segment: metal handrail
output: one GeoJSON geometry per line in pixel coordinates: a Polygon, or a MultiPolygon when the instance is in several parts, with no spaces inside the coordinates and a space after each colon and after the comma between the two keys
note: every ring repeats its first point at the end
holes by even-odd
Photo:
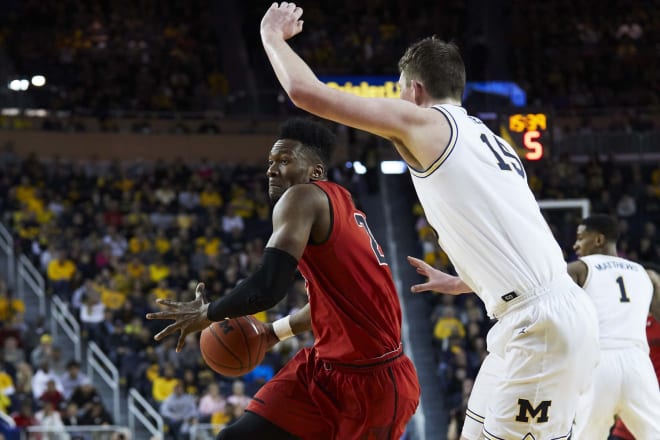
{"type": "Polygon", "coordinates": [[[131,432],[135,432],[135,419],[139,420],[144,427],[149,431],[151,435],[159,439],[163,439],[164,427],[164,422],[162,417],[148,402],[134,387],[129,390],[128,405],[128,421],[131,432]],[[146,417],[144,412],[148,413],[153,420],[153,422],[146,417]]]}
{"type": "Polygon", "coordinates": [[[97,345],[94,341],[89,341],[87,349],[87,374],[92,381],[95,371],[112,390],[113,396],[113,416],[115,421],[119,420],[121,415],[120,410],[120,392],[119,373],[117,368],[114,364],[97,345]]]}
{"type": "Polygon", "coordinates": [[[74,354],[75,358],[79,363],[82,359],[82,345],[80,325],[67,306],[58,296],[53,296],[52,300],[51,315],[51,333],[56,337],[58,333],[58,325],[62,329],[66,336],[70,339],[74,346],[74,354]]]}
{"type": "Polygon", "coordinates": [[[14,242],[12,235],[2,223],[0,223],[0,247],[7,257],[7,283],[9,287],[14,288],[15,286],[15,275],[16,277],[15,268],[14,242]]]}
{"type": "Polygon", "coordinates": [[[45,282],[43,277],[28,258],[23,254],[21,254],[18,261],[17,280],[17,292],[20,298],[24,300],[26,288],[24,284],[30,287],[31,292],[38,298],[39,304],[39,312],[41,316],[46,316],[46,310],[45,287],[45,282]]]}
{"type": "Polygon", "coordinates": [[[191,424],[190,429],[190,438],[194,439],[198,438],[199,433],[207,432],[212,434],[212,438],[216,438],[217,434],[225,425],[221,424],[216,424],[208,423],[204,424],[200,423],[191,424]]]}
{"type": "Polygon", "coordinates": [[[116,434],[122,434],[126,440],[131,440],[135,438],[127,427],[116,425],[78,425],[74,426],[62,426],[58,427],[40,426],[30,426],[21,431],[21,440],[33,440],[39,438],[44,438],[52,440],[68,440],[71,438],[92,438],[100,440],[103,439],[111,439],[116,434]]]}
{"type": "Polygon", "coordinates": [[[73,426],[52,427],[46,426],[30,426],[25,428],[27,432],[43,433],[80,432],[103,432],[114,433],[118,431],[127,432],[128,428],[120,425],[77,425],[73,426]]]}

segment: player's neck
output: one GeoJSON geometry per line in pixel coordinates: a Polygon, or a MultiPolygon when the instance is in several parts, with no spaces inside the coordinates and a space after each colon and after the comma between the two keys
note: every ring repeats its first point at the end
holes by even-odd
{"type": "Polygon", "coordinates": [[[435,105],[443,105],[447,104],[457,106],[462,106],[462,103],[458,100],[451,98],[444,98],[442,99],[430,99],[423,106],[427,107],[431,107],[435,105]]]}
{"type": "Polygon", "coordinates": [[[612,244],[610,245],[605,245],[602,252],[600,252],[604,255],[612,256],[614,257],[618,257],[618,252],[616,246],[617,245],[612,244]]]}

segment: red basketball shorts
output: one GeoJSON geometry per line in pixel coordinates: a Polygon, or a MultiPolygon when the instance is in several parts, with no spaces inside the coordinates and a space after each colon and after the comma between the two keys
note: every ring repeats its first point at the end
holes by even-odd
{"type": "Polygon", "coordinates": [[[419,403],[420,389],[415,369],[410,359],[400,351],[390,358],[381,359],[377,362],[359,367],[328,363],[316,358],[314,348],[301,350],[268,382],[256,394],[246,409],[259,415],[292,434],[306,440],[399,440],[419,403]]]}

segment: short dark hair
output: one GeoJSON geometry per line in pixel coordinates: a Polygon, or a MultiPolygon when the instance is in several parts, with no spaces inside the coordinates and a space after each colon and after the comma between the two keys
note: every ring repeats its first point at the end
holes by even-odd
{"type": "Polygon", "coordinates": [[[443,41],[433,36],[421,40],[409,47],[399,61],[398,65],[400,73],[404,74],[406,81],[417,80],[421,81],[429,95],[433,98],[438,99],[451,98],[461,101],[465,87],[466,79],[465,66],[456,43],[443,41]]]}
{"type": "Polygon", "coordinates": [[[607,241],[612,242],[617,242],[619,235],[618,222],[612,217],[605,214],[594,214],[582,220],[581,224],[585,226],[585,231],[595,232],[604,235],[607,241]]]}
{"type": "Polygon", "coordinates": [[[336,143],[336,136],[324,125],[311,119],[296,117],[287,120],[280,126],[279,139],[289,139],[299,141],[304,147],[309,149],[316,153],[325,166],[329,166],[336,143]]]}

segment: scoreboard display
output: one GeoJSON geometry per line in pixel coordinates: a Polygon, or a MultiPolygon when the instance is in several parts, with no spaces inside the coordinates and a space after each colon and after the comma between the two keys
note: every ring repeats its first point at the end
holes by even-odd
{"type": "Polygon", "coordinates": [[[500,121],[500,136],[509,142],[518,152],[521,157],[531,161],[535,161],[540,160],[547,156],[547,150],[551,143],[549,116],[547,112],[533,112],[525,113],[521,112],[510,114],[502,114],[500,121]]]}

